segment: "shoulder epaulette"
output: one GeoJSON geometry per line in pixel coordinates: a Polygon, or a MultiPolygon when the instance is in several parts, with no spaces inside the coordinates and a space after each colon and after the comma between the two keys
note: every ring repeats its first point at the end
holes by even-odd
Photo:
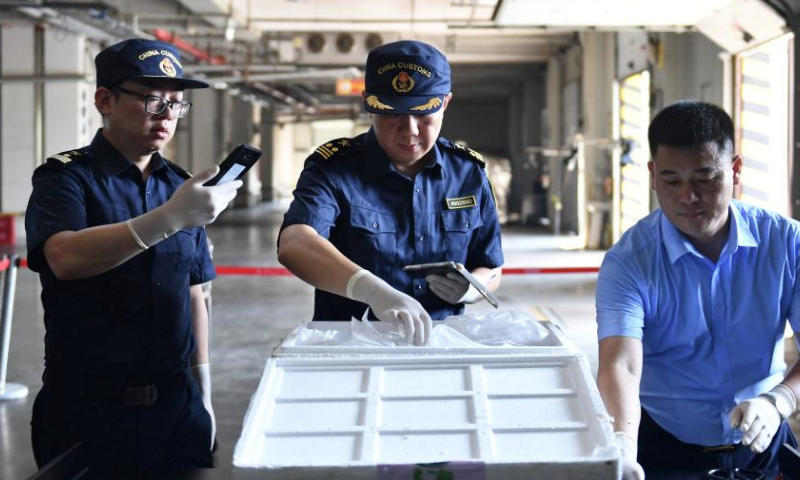
{"type": "Polygon", "coordinates": [[[330,141],[316,148],[314,154],[320,157],[324,160],[328,160],[334,157],[350,150],[354,144],[354,139],[350,138],[342,138],[330,141]]]}
{"type": "Polygon", "coordinates": [[[186,170],[182,167],[169,160],[165,159],[164,159],[167,164],[172,168],[181,176],[188,179],[188,178],[192,178],[192,174],[186,170]]]}
{"type": "Polygon", "coordinates": [[[482,155],[478,152],[460,144],[453,142],[449,142],[452,146],[454,151],[461,156],[472,160],[477,162],[481,167],[481,168],[485,168],[485,161],[482,155]]]}
{"type": "Polygon", "coordinates": [[[64,165],[65,165],[75,160],[82,158],[86,156],[86,152],[81,149],[77,149],[63,152],[58,154],[52,155],[47,158],[48,162],[51,160],[59,162],[64,165]]]}

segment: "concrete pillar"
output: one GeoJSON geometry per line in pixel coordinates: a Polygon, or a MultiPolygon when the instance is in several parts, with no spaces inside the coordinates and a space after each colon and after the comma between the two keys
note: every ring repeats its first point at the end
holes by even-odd
{"type": "Polygon", "coordinates": [[[215,132],[217,112],[217,91],[211,88],[205,89],[190,89],[185,91],[184,98],[192,104],[189,114],[183,119],[178,120],[178,127],[175,136],[168,146],[168,155],[170,159],[192,173],[198,173],[221,161],[216,143],[217,139],[215,132]]]}
{"type": "Polygon", "coordinates": [[[614,95],[616,71],[615,64],[616,39],[614,33],[605,32],[583,34],[583,61],[582,108],[584,149],[583,154],[578,156],[577,208],[573,210],[577,215],[578,233],[582,243],[586,244],[589,225],[587,211],[589,200],[605,202],[609,200],[604,191],[605,180],[612,176],[612,166],[614,95]]]}
{"type": "MultiPolygon", "coordinates": [[[[257,148],[261,148],[261,133],[259,127],[261,120],[261,109],[249,102],[237,98],[233,102],[233,111],[231,135],[231,148],[243,143],[251,145],[257,148]]],[[[235,199],[234,206],[239,207],[248,207],[256,205],[261,202],[261,197],[262,184],[259,169],[251,169],[244,178],[244,185],[235,199]]]]}
{"type": "Polygon", "coordinates": [[[277,199],[277,194],[275,182],[275,172],[274,141],[273,137],[274,133],[274,129],[273,114],[271,108],[262,108],[260,129],[261,133],[261,146],[263,153],[262,158],[259,163],[259,169],[261,173],[262,191],[262,201],[272,201],[277,199]]]}
{"type": "MultiPolygon", "coordinates": [[[[7,82],[0,87],[0,210],[7,212],[24,212],[31,189],[30,179],[35,167],[41,160],[35,157],[36,137],[35,84],[28,82],[7,82]]],[[[0,31],[0,71],[3,77],[14,76],[35,76],[35,26],[27,24],[6,24],[0,31]]]]}
{"type": "Polygon", "coordinates": [[[294,135],[295,126],[284,123],[272,123],[272,156],[273,160],[272,165],[272,176],[274,195],[274,199],[290,198],[297,181],[297,173],[294,146],[294,135]]]}
{"type": "Polygon", "coordinates": [[[95,133],[96,128],[102,125],[102,118],[94,106],[95,83],[85,77],[94,72],[93,59],[87,55],[87,42],[85,37],[68,33],[59,29],[49,28],[44,31],[45,48],[44,53],[44,77],[75,77],[74,80],[47,81],[42,84],[44,92],[43,147],[44,157],[89,144],[95,133]]]}

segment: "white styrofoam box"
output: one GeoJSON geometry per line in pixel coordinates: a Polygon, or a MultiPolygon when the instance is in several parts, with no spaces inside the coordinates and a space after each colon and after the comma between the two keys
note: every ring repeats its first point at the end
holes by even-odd
{"type": "Polygon", "coordinates": [[[583,354],[499,355],[399,355],[282,356],[270,358],[245,418],[243,430],[234,453],[235,478],[249,479],[374,479],[415,478],[414,472],[433,462],[452,462],[438,468],[449,469],[455,479],[500,478],[504,479],[557,478],[604,480],[617,478],[618,456],[610,423],[583,354]]]}
{"type": "MultiPolygon", "coordinates": [[[[445,347],[417,346],[412,345],[402,346],[346,345],[312,345],[304,343],[303,339],[310,330],[316,330],[333,332],[345,332],[351,329],[351,322],[343,321],[312,321],[301,324],[290,332],[273,351],[273,356],[299,355],[366,354],[391,355],[406,353],[419,354],[535,354],[578,352],[579,350],[557,325],[548,321],[538,322],[546,329],[548,334],[541,342],[534,345],[516,346],[510,347],[489,345],[470,347],[461,346],[445,347]]],[[[369,322],[370,326],[382,333],[390,333],[393,327],[385,322],[369,322]]]]}

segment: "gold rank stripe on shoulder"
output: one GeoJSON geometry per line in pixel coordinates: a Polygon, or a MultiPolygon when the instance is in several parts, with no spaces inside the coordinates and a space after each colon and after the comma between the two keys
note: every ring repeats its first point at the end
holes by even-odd
{"type": "Polygon", "coordinates": [[[468,153],[477,160],[481,163],[485,164],[485,161],[483,157],[480,153],[476,151],[464,146],[457,143],[454,143],[455,147],[459,149],[468,153]]]}
{"type": "Polygon", "coordinates": [[[473,207],[477,206],[476,198],[473,194],[469,196],[454,198],[447,198],[446,200],[447,208],[450,210],[461,209],[473,207]]]}
{"type": "Polygon", "coordinates": [[[74,150],[73,151],[63,152],[58,154],[52,155],[48,158],[51,158],[60,161],[65,164],[66,164],[72,161],[71,157],[80,155],[80,151],[74,150]]]}
{"type": "Polygon", "coordinates": [[[348,149],[351,145],[349,139],[344,138],[330,142],[328,142],[320,146],[314,151],[321,156],[326,160],[330,158],[341,151],[348,149]]]}

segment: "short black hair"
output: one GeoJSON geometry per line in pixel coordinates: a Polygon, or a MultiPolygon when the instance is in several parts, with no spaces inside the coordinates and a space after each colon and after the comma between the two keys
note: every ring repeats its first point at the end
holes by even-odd
{"type": "Polygon", "coordinates": [[[722,108],[713,104],[690,99],[679,101],[665,108],[656,115],[650,124],[648,131],[648,139],[651,158],[655,159],[658,146],[663,145],[681,148],[700,148],[709,142],[714,142],[719,152],[732,151],[734,136],[734,128],[732,119],[722,108]]]}

